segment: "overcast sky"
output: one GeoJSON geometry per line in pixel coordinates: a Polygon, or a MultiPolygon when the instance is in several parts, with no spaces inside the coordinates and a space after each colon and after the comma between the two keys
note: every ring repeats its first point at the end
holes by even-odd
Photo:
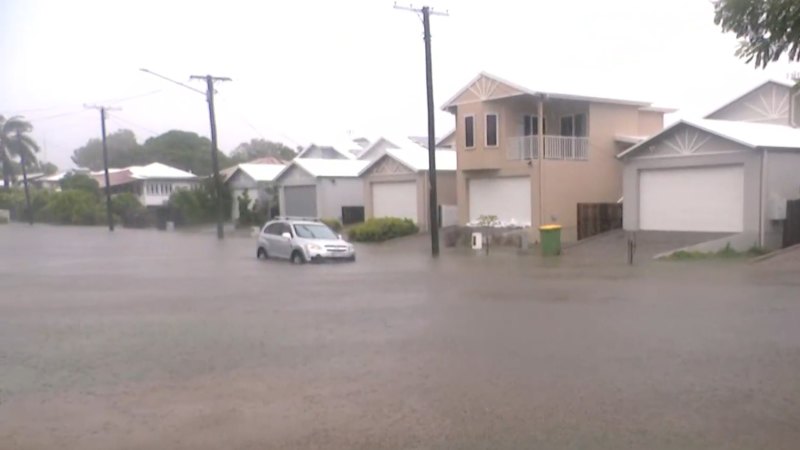
{"type": "MultiPolygon", "coordinates": [[[[426,128],[422,23],[414,14],[393,9],[389,0],[290,1],[42,0],[0,0],[0,115],[25,114],[35,125],[35,136],[46,149],[46,157],[64,168],[73,150],[99,134],[98,112],[83,110],[83,103],[104,103],[124,108],[111,116],[108,129],[131,128],[140,140],[176,128],[208,135],[208,116],[203,96],[139,71],[143,67],[187,83],[191,73],[232,77],[233,81],[218,86],[218,124],[221,150],[229,151],[241,142],[258,136],[295,146],[336,140],[348,133],[372,135],[397,134],[425,135],[426,128]]],[[[482,70],[534,89],[555,84],[571,91],[623,95],[678,108],[685,117],[700,114],[768,78],[785,80],[794,67],[778,63],[763,72],[734,57],[735,37],[722,34],[713,22],[713,7],[708,0],[647,0],[457,1],[431,0],[428,4],[451,15],[432,18],[435,95],[437,108],[482,70]]],[[[443,134],[455,125],[451,114],[437,113],[437,134],[443,134]]]]}

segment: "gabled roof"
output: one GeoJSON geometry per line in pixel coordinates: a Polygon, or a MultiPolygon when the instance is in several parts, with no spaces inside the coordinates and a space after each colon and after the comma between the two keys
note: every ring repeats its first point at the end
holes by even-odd
{"type": "Polygon", "coordinates": [[[719,112],[742,99],[743,98],[769,84],[775,84],[781,86],[790,88],[793,87],[793,84],[786,82],[778,80],[768,80],[761,83],[749,90],[729,101],[723,105],[710,112],[704,116],[704,119],[707,119],[711,116],[719,112]]]}
{"type": "Polygon", "coordinates": [[[587,92],[573,93],[567,93],[573,91],[564,87],[548,86],[544,86],[537,83],[536,89],[528,88],[484,71],[480,73],[449,99],[445,103],[440,109],[447,110],[452,107],[454,102],[476,82],[483,77],[488,78],[511,87],[524,94],[533,95],[544,95],[551,98],[570,100],[580,100],[585,101],[629,105],[644,107],[652,107],[651,102],[630,99],[618,98],[613,98],[601,93],[591,93],[587,92]]]}
{"type": "MultiPolygon", "coordinates": [[[[424,149],[412,149],[402,148],[400,149],[387,149],[385,157],[391,157],[411,170],[416,172],[427,171],[429,167],[428,151],[424,149]]],[[[449,172],[456,171],[457,167],[457,152],[450,150],[436,150],[435,153],[437,172],[449,172]]],[[[365,173],[383,158],[379,158],[362,169],[361,174],[365,173]]]]}
{"type": "Polygon", "coordinates": [[[682,120],[666,128],[659,133],[635,145],[621,153],[616,157],[621,158],[648,145],[678,126],[683,124],[732,141],[753,149],[768,148],[800,149],[800,129],[782,125],[746,122],[742,122],[708,119],[697,119],[693,120],[682,120]]]}
{"type": "Polygon", "coordinates": [[[376,139],[359,155],[359,159],[365,159],[380,143],[384,142],[389,144],[396,148],[407,148],[411,149],[422,148],[419,143],[409,137],[397,136],[390,136],[384,135],[376,139]]]}
{"type": "Polygon", "coordinates": [[[310,158],[297,158],[278,173],[274,180],[278,180],[293,167],[297,167],[314,177],[337,178],[343,178],[358,177],[362,170],[370,162],[362,160],[344,160],[332,159],[310,158]]]}
{"type": "Polygon", "coordinates": [[[142,179],[195,179],[199,177],[189,172],[166,165],[158,162],[155,162],[144,166],[132,166],[127,168],[133,178],[142,179]]]}
{"type": "Polygon", "coordinates": [[[287,166],[283,164],[265,164],[243,163],[238,165],[236,169],[228,176],[228,180],[235,175],[238,171],[242,171],[255,181],[258,182],[272,182],[284,169],[287,166]]]}
{"type": "Polygon", "coordinates": [[[441,146],[443,142],[450,138],[456,133],[456,129],[454,127],[453,129],[437,140],[436,145],[437,147],[441,146]]]}

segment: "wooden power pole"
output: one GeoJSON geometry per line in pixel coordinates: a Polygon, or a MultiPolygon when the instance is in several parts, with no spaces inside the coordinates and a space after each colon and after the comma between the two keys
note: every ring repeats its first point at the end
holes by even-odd
{"type": "Polygon", "coordinates": [[[104,173],[105,189],[107,220],[109,231],[114,231],[114,227],[110,187],[110,182],[108,158],[107,140],[106,125],[107,111],[120,110],[120,108],[113,108],[104,106],[92,105],[85,105],[86,108],[96,109],[100,111],[103,159],[104,173]]]}
{"type": "Polygon", "coordinates": [[[422,14],[425,50],[426,75],[427,116],[428,124],[429,196],[429,224],[431,236],[431,250],[433,258],[439,256],[439,227],[440,223],[438,207],[437,178],[435,152],[436,143],[434,114],[433,93],[432,59],[431,50],[430,15],[438,15],[447,16],[448,12],[434,12],[428,5],[420,8],[399,6],[395,3],[394,8],[415,12],[422,14]]]}

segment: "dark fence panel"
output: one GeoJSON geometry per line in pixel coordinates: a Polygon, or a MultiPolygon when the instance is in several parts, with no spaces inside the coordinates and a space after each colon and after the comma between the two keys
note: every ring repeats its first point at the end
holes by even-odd
{"type": "Polygon", "coordinates": [[[579,203],[577,206],[577,222],[578,240],[584,239],[594,235],[615,229],[622,229],[622,204],[614,203],[579,203]]]}
{"type": "Polygon", "coordinates": [[[800,199],[795,200],[791,200],[787,202],[786,214],[786,218],[783,229],[783,248],[788,247],[793,245],[800,244],[800,199]]]}
{"type": "Polygon", "coordinates": [[[346,225],[364,222],[365,217],[364,206],[357,206],[355,207],[342,207],[342,221],[343,225],[346,225]]]}

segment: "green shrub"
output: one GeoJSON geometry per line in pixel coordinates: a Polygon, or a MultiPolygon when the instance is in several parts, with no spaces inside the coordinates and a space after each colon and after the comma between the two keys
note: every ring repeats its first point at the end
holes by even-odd
{"type": "Polygon", "coordinates": [[[335,232],[340,233],[343,227],[343,225],[338,219],[334,218],[323,218],[319,220],[330,228],[335,232]]]}
{"type": "MultiPolygon", "coordinates": [[[[176,225],[196,224],[200,224],[212,222],[216,220],[216,196],[214,186],[212,180],[205,180],[197,189],[189,190],[179,190],[173,193],[169,200],[170,218],[176,225]]],[[[230,219],[230,213],[232,205],[232,197],[230,192],[227,187],[223,187],[222,200],[223,219],[230,219]]]]}
{"type": "Polygon", "coordinates": [[[131,193],[123,193],[112,196],[112,213],[117,216],[124,227],[131,228],[142,228],[150,226],[154,223],[154,217],[140,202],[137,196],[131,193]]]}
{"type": "Polygon", "coordinates": [[[40,220],[47,222],[59,224],[86,225],[93,225],[105,223],[105,209],[93,194],[84,190],[68,190],[50,194],[49,198],[46,204],[39,213],[40,220]]]}
{"type": "Polygon", "coordinates": [[[100,187],[98,182],[93,178],[87,175],[81,174],[71,174],[73,175],[68,175],[63,178],[60,183],[62,190],[81,190],[92,194],[96,197],[98,197],[100,193],[100,187]]]}
{"type": "Polygon", "coordinates": [[[376,218],[370,219],[363,223],[355,226],[349,231],[349,236],[351,240],[361,242],[381,242],[390,239],[417,233],[419,230],[416,224],[409,219],[404,219],[389,217],[385,218],[376,218]]]}

